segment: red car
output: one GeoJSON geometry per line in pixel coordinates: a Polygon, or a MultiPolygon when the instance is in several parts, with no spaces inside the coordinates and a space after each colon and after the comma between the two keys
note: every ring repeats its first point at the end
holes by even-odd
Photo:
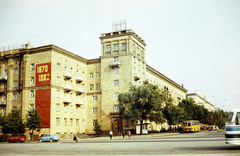
{"type": "Polygon", "coordinates": [[[12,138],[8,139],[9,144],[11,142],[15,142],[19,143],[20,142],[24,142],[25,140],[25,138],[21,136],[13,136],[12,138]]]}

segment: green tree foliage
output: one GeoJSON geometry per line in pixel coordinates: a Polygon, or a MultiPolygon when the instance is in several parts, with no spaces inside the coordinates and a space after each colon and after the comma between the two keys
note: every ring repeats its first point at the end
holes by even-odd
{"type": "Polygon", "coordinates": [[[167,104],[163,109],[163,111],[165,119],[167,119],[169,125],[175,125],[183,121],[182,118],[183,120],[184,113],[184,109],[180,107],[175,105],[170,102],[171,103],[167,103],[167,104]]]}
{"type": "Polygon", "coordinates": [[[36,129],[36,131],[40,131],[42,127],[43,129],[44,127],[45,126],[41,125],[42,119],[42,117],[40,116],[38,111],[33,109],[34,110],[29,110],[26,116],[26,127],[28,127],[31,132],[32,130],[31,137],[36,129]]]}
{"type": "Polygon", "coordinates": [[[26,133],[25,132],[25,124],[23,122],[22,117],[21,110],[15,109],[13,109],[11,113],[10,113],[5,117],[4,118],[2,128],[2,132],[5,134],[10,133],[15,135],[20,134],[26,133]]]}
{"type": "Polygon", "coordinates": [[[157,123],[163,123],[164,121],[162,110],[162,103],[167,101],[168,99],[168,95],[167,97],[166,93],[162,92],[157,85],[147,84],[143,84],[145,85],[137,86],[132,86],[129,91],[130,92],[120,93],[119,96],[119,106],[120,112],[119,110],[119,115],[121,119],[125,119],[128,123],[129,122],[135,123],[140,122],[140,132],[142,135],[142,127],[143,121],[150,120],[148,121],[153,121],[157,123]]]}
{"type": "Polygon", "coordinates": [[[102,131],[101,126],[98,122],[98,120],[96,120],[95,125],[94,131],[96,132],[95,135],[101,135],[103,133],[103,129],[102,131]]]}
{"type": "Polygon", "coordinates": [[[215,125],[220,127],[221,128],[224,126],[227,118],[227,114],[229,113],[223,111],[223,110],[218,111],[214,112],[209,112],[207,109],[202,106],[195,104],[195,103],[191,98],[189,99],[187,98],[186,100],[182,100],[182,101],[183,102],[179,103],[179,107],[183,108],[184,112],[181,120],[183,121],[186,120],[191,120],[191,119],[195,120],[199,120],[200,122],[201,123],[211,125],[215,125]]]}

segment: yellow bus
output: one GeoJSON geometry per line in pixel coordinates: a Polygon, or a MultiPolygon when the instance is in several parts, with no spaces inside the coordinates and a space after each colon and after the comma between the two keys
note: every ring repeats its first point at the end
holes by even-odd
{"type": "Polygon", "coordinates": [[[199,120],[187,120],[183,122],[183,131],[186,132],[196,132],[200,131],[200,127],[199,120]]]}

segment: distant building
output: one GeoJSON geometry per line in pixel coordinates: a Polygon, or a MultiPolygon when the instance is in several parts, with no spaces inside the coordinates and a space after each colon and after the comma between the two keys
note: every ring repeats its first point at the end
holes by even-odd
{"type": "Polygon", "coordinates": [[[214,111],[214,105],[209,102],[204,98],[195,93],[190,93],[186,94],[188,98],[192,98],[195,102],[196,104],[202,106],[207,109],[207,110],[211,112],[212,111],[214,111]]]}
{"type": "Polygon", "coordinates": [[[84,58],[54,45],[49,45],[32,48],[28,44],[26,47],[7,51],[2,51],[0,58],[0,111],[4,114],[10,113],[12,109],[22,109],[24,118],[27,110],[37,108],[43,118],[43,123],[45,127],[40,133],[49,133],[56,134],[60,137],[70,137],[75,133],[79,133],[94,134],[94,125],[97,119],[106,135],[110,130],[118,132],[124,129],[135,129],[134,125],[129,125],[121,121],[118,114],[118,97],[119,93],[129,91],[130,85],[141,85],[145,83],[151,83],[159,86],[159,88],[166,90],[173,99],[176,105],[183,99],[185,99],[187,90],[153,68],[146,64],[145,57],[145,41],[139,37],[136,33],[131,30],[125,30],[101,34],[100,40],[101,42],[101,57],[88,60],[84,58]]]}

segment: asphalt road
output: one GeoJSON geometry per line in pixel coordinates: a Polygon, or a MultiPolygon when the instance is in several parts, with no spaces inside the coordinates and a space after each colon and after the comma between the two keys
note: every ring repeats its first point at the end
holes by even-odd
{"type": "Polygon", "coordinates": [[[229,156],[236,155],[240,155],[240,146],[233,145],[229,145],[225,144],[224,133],[222,132],[211,132],[208,131],[204,132],[193,133],[175,134],[155,134],[139,136],[132,136],[130,139],[126,138],[124,139],[120,136],[113,137],[112,141],[107,137],[94,138],[84,139],[79,139],[79,143],[73,144],[72,139],[63,139],[58,142],[52,142],[54,143],[47,142],[41,143],[37,142],[15,143],[0,143],[0,155],[9,156],[15,156],[42,155],[165,155],[171,155],[169,156],[178,155],[196,155],[194,156],[202,155],[206,156],[207,155],[213,156],[224,155],[229,156]]]}

